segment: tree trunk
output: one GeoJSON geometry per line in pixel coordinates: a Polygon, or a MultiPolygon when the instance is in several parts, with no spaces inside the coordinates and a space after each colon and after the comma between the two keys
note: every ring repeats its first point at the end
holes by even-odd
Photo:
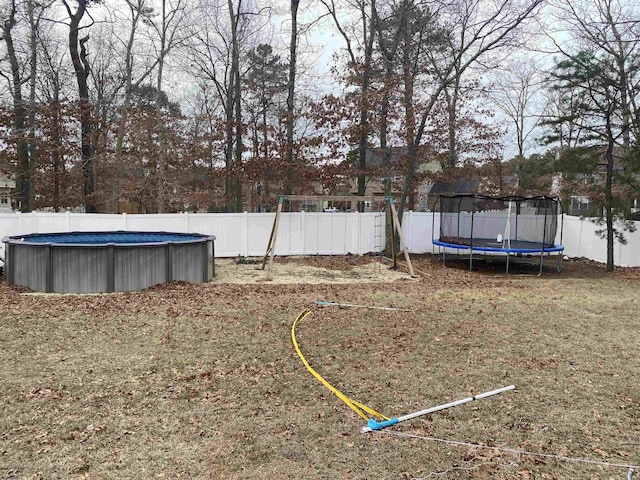
{"type": "Polygon", "coordinates": [[[36,142],[35,138],[36,102],[37,62],[37,33],[39,21],[35,15],[35,6],[33,0],[28,0],[27,4],[30,29],[30,36],[29,40],[30,48],[30,58],[29,99],[28,126],[29,179],[28,196],[29,211],[36,210],[35,199],[36,159],[36,142]]]}
{"type": "Polygon", "coordinates": [[[60,177],[62,162],[61,156],[62,148],[62,115],[59,94],[60,89],[56,87],[54,95],[55,121],[55,147],[52,153],[52,157],[54,181],[53,202],[53,207],[55,212],[60,211],[60,177]]]}
{"type": "Polygon", "coordinates": [[[243,212],[243,188],[240,173],[242,169],[242,155],[243,151],[242,132],[242,120],[241,97],[241,83],[239,67],[239,49],[236,38],[236,44],[234,49],[236,57],[237,66],[235,70],[234,98],[235,112],[235,158],[236,174],[234,178],[234,210],[237,212],[243,212]]]}
{"type": "MultiPolygon", "coordinates": [[[[264,85],[263,90],[262,96],[263,94],[262,103],[262,115],[263,145],[264,159],[263,161],[267,162],[269,157],[268,135],[267,118],[267,101],[264,97],[264,85]]],[[[257,140],[257,132],[256,134],[256,142],[257,140]]],[[[257,128],[257,121],[256,126],[257,128]]]]}
{"type": "Polygon", "coordinates": [[[606,122],[608,142],[606,153],[607,166],[605,184],[605,209],[607,237],[607,271],[611,272],[615,269],[614,258],[614,242],[615,232],[613,224],[612,186],[614,161],[613,150],[615,142],[611,124],[611,115],[607,115],[606,122]]]}
{"type": "Polygon", "coordinates": [[[237,180],[234,165],[235,116],[236,98],[235,100],[236,88],[235,84],[239,67],[237,29],[239,12],[236,14],[232,0],[228,0],[228,6],[231,24],[232,45],[231,58],[231,68],[229,73],[226,87],[225,110],[226,119],[225,132],[226,141],[225,152],[225,187],[226,205],[227,211],[231,212],[236,210],[237,180]]]}
{"type": "Polygon", "coordinates": [[[630,127],[631,121],[631,114],[628,75],[626,61],[629,56],[627,43],[622,37],[618,28],[618,23],[612,14],[611,9],[611,2],[606,2],[606,8],[602,10],[607,22],[611,28],[614,37],[617,50],[614,55],[620,82],[621,108],[622,106],[621,117],[622,123],[621,127],[623,139],[623,146],[625,150],[629,149],[631,145],[631,131],[630,127]]]}
{"type": "MultiPolygon", "coordinates": [[[[371,13],[367,37],[367,30],[366,17],[363,7],[362,14],[364,29],[364,37],[366,41],[364,53],[364,62],[361,80],[360,114],[359,123],[358,162],[357,189],[357,195],[365,195],[366,191],[366,172],[367,166],[366,157],[368,145],[369,125],[369,93],[372,71],[372,62],[373,48],[375,36],[375,0],[371,0],[371,13]]],[[[365,204],[361,202],[361,210],[365,204]]]]}
{"type": "Polygon", "coordinates": [[[158,72],[156,84],[156,100],[155,104],[156,116],[156,124],[158,139],[158,161],[157,184],[157,213],[164,213],[165,207],[165,171],[166,167],[165,162],[165,131],[161,108],[161,99],[163,75],[164,59],[166,52],[166,0],[162,0],[162,22],[160,38],[160,50],[158,66],[158,72]]]}
{"type": "Polygon", "coordinates": [[[70,18],[68,44],[78,86],[81,128],[81,156],[83,180],[83,197],[86,213],[93,213],[97,211],[93,197],[95,189],[93,166],[93,152],[92,135],[93,129],[91,104],[88,85],[89,67],[85,45],[88,40],[88,36],[79,39],[80,22],[86,12],[87,0],[77,0],[78,7],[75,13],[72,12],[67,0],[62,0],[70,18]]]}
{"type": "Polygon", "coordinates": [[[17,185],[19,193],[18,201],[20,211],[25,212],[31,211],[29,200],[30,183],[33,181],[29,176],[30,169],[28,144],[25,138],[25,125],[26,115],[22,93],[22,87],[21,69],[18,60],[13,40],[12,30],[16,23],[15,19],[16,9],[15,1],[12,1],[11,8],[8,19],[3,24],[2,28],[3,38],[7,47],[7,56],[9,60],[11,71],[11,91],[13,99],[13,133],[16,138],[16,150],[18,159],[17,172],[17,185]]]}
{"type": "Polygon", "coordinates": [[[458,163],[457,140],[457,104],[459,88],[459,79],[455,80],[452,94],[450,94],[447,88],[444,92],[447,104],[448,122],[448,144],[449,158],[448,162],[449,168],[455,168],[458,163]]]}
{"type": "Polygon", "coordinates": [[[145,0],[140,0],[135,8],[132,2],[127,2],[132,16],[131,29],[125,51],[125,70],[124,74],[126,79],[123,103],[121,110],[121,115],[119,119],[116,134],[116,143],[115,152],[118,165],[120,165],[122,151],[126,129],[126,125],[131,99],[133,82],[132,78],[133,72],[133,57],[132,53],[136,30],[143,6],[145,0]]]}
{"type": "Polygon", "coordinates": [[[285,190],[285,194],[291,194],[293,191],[293,180],[296,175],[294,161],[294,146],[293,142],[294,130],[294,99],[295,87],[296,69],[297,29],[297,15],[299,0],[291,0],[291,18],[292,22],[290,42],[290,50],[289,73],[288,84],[287,107],[286,144],[287,172],[285,190]]]}

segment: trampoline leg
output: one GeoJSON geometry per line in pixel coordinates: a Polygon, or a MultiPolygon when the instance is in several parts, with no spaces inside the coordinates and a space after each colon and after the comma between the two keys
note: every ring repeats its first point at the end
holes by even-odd
{"type": "Polygon", "coordinates": [[[507,253],[506,266],[506,274],[509,274],[509,267],[510,255],[511,254],[507,253]]]}
{"type": "Polygon", "coordinates": [[[538,276],[541,276],[543,272],[543,268],[544,250],[541,254],[540,259],[539,271],[538,276]]]}
{"type": "Polygon", "coordinates": [[[561,272],[563,257],[563,252],[560,252],[557,265],[557,271],[558,273],[561,272]]]}
{"type": "Polygon", "coordinates": [[[470,264],[469,268],[471,272],[472,270],[473,253],[473,249],[471,249],[470,252],[470,259],[469,266],[470,264]]]}

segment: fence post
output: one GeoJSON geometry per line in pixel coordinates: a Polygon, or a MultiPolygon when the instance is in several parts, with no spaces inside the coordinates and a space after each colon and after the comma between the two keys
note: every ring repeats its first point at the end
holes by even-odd
{"type": "Polygon", "coordinates": [[[128,213],[124,212],[122,214],[122,220],[123,228],[121,228],[125,231],[128,229],[127,214],[128,213]]]}
{"type": "Polygon", "coordinates": [[[302,249],[302,255],[306,255],[307,254],[306,247],[306,229],[307,219],[305,210],[301,210],[301,220],[300,224],[301,224],[302,233],[301,237],[302,246],[301,251],[302,249]]]}
{"type": "Polygon", "coordinates": [[[402,225],[401,226],[407,243],[406,248],[407,246],[408,251],[412,252],[413,238],[413,224],[412,217],[413,211],[408,210],[403,217],[402,225]]]}
{"type": "Polygon", "coordinates": [[[9,236],[13,235],[22,234],[23,232],[23,227],[22,222],[23,224],[22,216],[22,212],[16,210],[15,214],[17,217],[17,232],[12,232],[7,235],[9,236]]]}
{"type": "Polygon", "coordinates": [[[248,211],[244,211],[243,213],[243,217],[244,247],[243,257],[248,257],[249,255],[249,218],[248,211]]]}
{"type": "Polygon", "coordinates": [[[356,219],[355,223],[356,235],[356,246],[355,244],[356,250],[356,254],[360,256],[363,252],[361,241],[361,222],[362,224],[361,212],[358,210],[355,211],[356,219]]]}
{"type": "Polygon", "coordinates": [[[577,252],[577,257],[582,257],[583,255],[582,254],[581,247],[583,244],[583,229],[584,221],[581,217],[579,220],[579,233],[577,245],[578,245],[577,252]]]}

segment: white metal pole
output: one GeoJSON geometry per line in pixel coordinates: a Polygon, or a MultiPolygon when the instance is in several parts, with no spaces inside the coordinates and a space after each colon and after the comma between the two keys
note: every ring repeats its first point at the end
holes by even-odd
{"type": "Polygon", "coordinates": [[[389,426],[432,413],[450,408],[464,404],[472,401],[481,399],[496,395],[516,388],[514,384],[504,387],[477,395],[426,409],[382,422],[378,422],[373,419],[368,420],[367,426],[363,427],[362,433],[365,433],[376,430],[380,430],[389,426]]]}
{"type": "Polygon", "coordinates": [[[512,203],[510,199],[508,207],[508,215],[505,227],[503,239],[503,249],[505,241],[507,242],[507,246],[510,250],[511,246],[510,239],[510,226],[512,207],[512,203]]]}

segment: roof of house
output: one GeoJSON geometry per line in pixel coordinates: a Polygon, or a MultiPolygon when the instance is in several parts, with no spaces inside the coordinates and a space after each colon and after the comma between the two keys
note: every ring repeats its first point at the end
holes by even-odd
{"type": "MultiPolygon", "coordinates": [[[[377,148],[368,148],[366,152],[366,163],[368,167],[382,167],[384,160],[384,150],[376,147],[377,148]]],[[[387,147],[390,154],[390,161],[392,165],[405,159],[408,154],[408,146],[393,146],[391,147],[387,147]]],[[[423,165],[429,165],[428,170],[433,171],[441,171],[440,163],[437,160],[424,163],[427,159],[423,157],[426,153],[424,148],[418,148],[418,157],[422,154],[422,158],[419,159],[423,161],[423,165]]]]}
{"type": "Polygon", "coordinates": [[[478,179],[461,179],[450,182],[435,182],[430,191],[430,195],[449,194],[456,194],[473,193],[477,192],[480,182],[478,179]]]}
{"type": "MultiPolygon", "coordinates": [[[[485,190],[488,178],[465,179],[460,179],[449,182],[435,182],[429,193],[430,195],[451,194],[474,194],[485,190]]],[[[513,189],[518,186],[519,178],[517,174],[512,174],[502,176],[502,188],[513,189]]]]}

